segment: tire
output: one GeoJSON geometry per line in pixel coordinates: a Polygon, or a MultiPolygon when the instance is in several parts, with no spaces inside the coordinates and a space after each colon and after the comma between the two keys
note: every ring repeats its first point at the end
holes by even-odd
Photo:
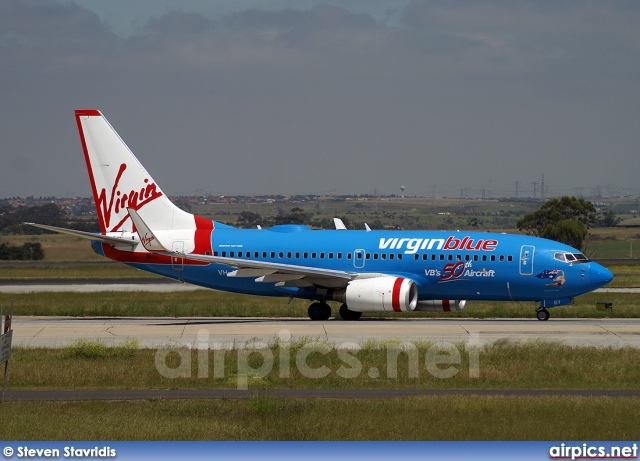
{"type": "Polygon", "coordinates": [[[311,320],[317,321],[328,320],[331,315],[331,308],[325,303],[314,303],[309,306],[308,311],[308,315],[311,320]]]}
{"type": "Polygon", "coordinates": [[[537,319],[541,321],[546,321],[549,319],[550,315],[548,310],[544,309],[538,309],[536,313],[537,319]]]}
{"type": "Polygon", "coordinates": [[[340,317],[344,320],[349,321],[353,321],[357,320],[361,317],[362,313],[360,312],[349,310],[346,304],[342,304],[339,311],[340,317]]]}

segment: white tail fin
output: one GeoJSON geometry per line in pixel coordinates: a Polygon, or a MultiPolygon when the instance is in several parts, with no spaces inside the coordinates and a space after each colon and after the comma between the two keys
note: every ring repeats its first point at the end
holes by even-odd
{"type": "Polygon", "coordinates": [[[102,114],[96,110],[76,110],[75,114],[89,175],[102,233],[125,231],[133,232],[135,227],[126,208],[131,208],[137,211],[147,225],[155,231],[178,229],[185,230],[196,229],[196,217],[179,209],[166,196],[102,114]]]}

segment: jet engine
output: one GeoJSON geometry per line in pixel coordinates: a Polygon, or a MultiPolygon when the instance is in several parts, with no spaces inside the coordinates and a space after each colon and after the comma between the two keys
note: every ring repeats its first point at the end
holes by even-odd
{"type": "Polygon", "coordinates": [[[337,290],[333,293],[333,300],[345,303],[350,311],[361,312],[412,312],[416,307],[418,296],[418,290],[416,284],[412,280],[400,277],[388,276],[375,277],[351,281],[345,289],[337,290]]]}
{"type": "Polygon", "coordinates": [[[424,301],[419,301],[414,311],[441,312],[455,312],[463,310],[466,304],[466,300],[428,300],[424,301]]]}

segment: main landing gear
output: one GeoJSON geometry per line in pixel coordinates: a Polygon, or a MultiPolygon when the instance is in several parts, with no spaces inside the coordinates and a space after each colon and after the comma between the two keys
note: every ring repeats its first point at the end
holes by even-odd
{"type": "Polygon", "coordinates": [[[357,320],[361,317],[362,313],[362,312],[353,311],[349,309],[348,308],[346,304],[342,304],[339,311],[340,317],[344,320],[349,321],[353,321],[357,320]]]}
{"type": "Polygon", "coordinates": [[[331,315],[331,309],[327,303],[316,302],[310,305],[308,309],[308,315],[311,320],[328,320],[331,315]]]}
{"type": "Polygon", "coordinates": [[[536,315],[538,320],[542,321],[546,321],[549,319],[550,315],[548,310],[543,308],[538,308],[536,311],[536,315]]]}
{"type": "MultiPolygon", "coordinates": [[[[327,303],[321,302],[317,302],[310,305],[308,309],[308,315],[311,320],[328,320],[331,315],[331,309],[327,303]]],[[[362,313],[350,310],[346,304],[342,304],[339,311],[340,317],[344,320],[349,321],[353,321],[357,320],[361,317],[362,313]]]]}

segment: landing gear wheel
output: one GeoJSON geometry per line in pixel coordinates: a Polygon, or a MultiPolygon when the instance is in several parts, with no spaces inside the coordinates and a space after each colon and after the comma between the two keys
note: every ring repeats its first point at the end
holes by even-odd
{"type": "Polygon", "coordinates": [[[314,303],[309,306],[308,311],[308,315],[311,320],[328,320],[331,315],[331,309],[328,304],[324,303],[314,303]]]}
{"type": "Polygon", "coordinates": [[[537,319],[541,321],[546,321],[549,319],[550,315],[548,310],[544,309],[538,309],[536,313],[537,319]]]}
{"type": "Polygon", "coordinates": [[[346,304],[342,304],[339,311],[340,317],[344,320],[349,321],[353,321],[357,320],[361,317],[362,313],[360,312],[349,310],[346,304]]]}

